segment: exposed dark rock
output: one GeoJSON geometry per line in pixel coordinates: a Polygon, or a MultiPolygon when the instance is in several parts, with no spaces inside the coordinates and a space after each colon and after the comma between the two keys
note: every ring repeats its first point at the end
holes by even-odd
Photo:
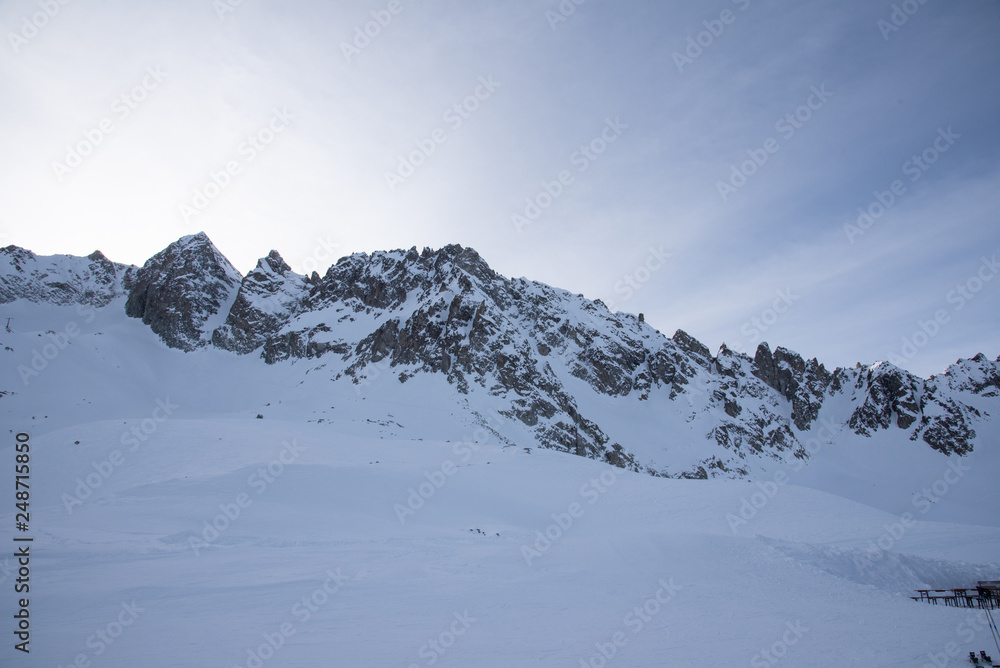
{"type": "Polygon", "coordinates": [[[129,293],[125,308],[127,316],[140,319],[162,338],[168,346],[188,351],[209,344],[213,328],[205,327],[209,320],[228,312],[240,283],[240,277],[237,271],[215,247],[203,232],[178,240],[148,260],[138,272],[129,293]]]}
{"type": "MultiPolygon", "coordinates": [[[[223,325],[212,333],[212,343],[217,347],[243,354],[248,354],[261,348],[269,340],[266,333],[280,331],[283,326],[306,306],[309,289],[304,277],[294,274],[277,251],[272,250],[267,257],[260,260],[255,268],[243,278],[236,298],[223,325]]],[[[318,344],[312,344],[313,355],[306,347],[306,356],[317,356],[318,344]]]]}
{"type": "Polygon", "coordinates": [[[0,249],[0,266],[6,263],[10,270],[0,272],[0,303],[8,303],[18,299],[58,305],[80,305],[102,308],[127,291],[126,278],[137,268],[111,262],[98,250],[84,258],[65,255],[37,256],[30,251],[12,245],[0,249]]]}
{"type": "MultiPolygon", "coordinates": [[[[486,392],[498,403],[498,414],[520,422],[538,445],[653,474],[700,478],[747,475],[758,462],[808,457],[800,440],[815,438],[817,421],[867,436],[893,428],[946,454],[967,455],[975,445],[977,423],[990,417],[977,407],[985,400],[1000,401],[1000,363],[980,355],[957,363],[942,374],[923,381],[889,364],[829,370],[785,348],[760,345],[752,359],[723,345],[714,358],[706,346],[681,329],[668,339],[639,318],[609,311],[602,303],[534,282],[498,276],[473,249],[455,246],[347,255],[321,275],[299,276],[273,251],[242,279],[204,234],[180,239],[139,268],[114,264],[98,252],[86,258],[40,258],[13,246],[0,251],[11,268],[0,280],[0,303],[22,298],[53,303],[104,306],[125,295],[126,314],[143,320],[172,347],[188,351],[207,344],[242,355],[258,355],[268,364],[320,358],[334,380],[347,376],[360,386],[379,382],[404,382],[420,374],[439,374],[463,394],[486,392]],[[580,406],[595,406],[591,392],[604,404],[646,402],[690,425],[696,446],[705,448],[694,466],[652,470],[632,453],[618,426],[600,424],[580,406]]],[[[662,445],[669,452],[671,434],[662,445]]]]}
{"type": "Polygon", "coordinates": [[[712,357],[709,349],[703,344],[682,330],[677,330],[672,338],[680,350],[690,354],[706,364],[712,357]]]}

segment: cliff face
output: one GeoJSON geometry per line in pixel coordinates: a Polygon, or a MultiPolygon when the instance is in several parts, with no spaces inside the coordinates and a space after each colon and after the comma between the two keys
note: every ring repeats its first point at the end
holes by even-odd
{"type": "Polygon", "coordinates": [[[206,345],[210,342],[213,328],[208,326],[215,317],[228,311],[241,281],[239,272],[214,246],[204,233],[180,239],[152,257],[137,271],[129,289],[125,310],[130,317],[139,318],[164,340],[169,346],[187,351],[206,345]]]}
{"type": "Polygon", "coordinates": [[[358,254],[343,258],[323,275],[298,276],[274,250],[243,278],[204,234],[179,239],[139,268],[116,265],[97,253],[87,258],[40,258],[15,247],[3,248],[0,269],[0,303],[17,299],[60,304],[83,303],[104,306],[123,295],[127,315],[141,319],[171,347],[188,352],[208,345],[269,364],[310,359],[335,381],[366,383],[371,376],[388,374],[400,384],[419,374],[442,374],[458,393],[487,392],[502,407],[500,412],[525,424],[540,446],[563,450],[660,475],[700,477],[745,475],[761,461],[809,457],[803,445],[823,415],[839,429],[870,437],[893,429],[946,454],[967,455],[975,446],[976,426],[1000,406],[1000,361],[979,356],[959,362],[940,376],[922,380],[887,363],[832,371],[791,351],[762,344],[752,358],[724,347],[715,355],[683,330],[668,338],[630,314],[610,312],[604,304],[532,281],[501,277],[472,249],[460,247],[358,254]],[[621,412],[675,427],[659,436],[668,459],[647,457],[639,443],[618,443],[612,423],[621,412]],[[697,451],[695,459],[671,460],[670,451],[681,446],[697,451]]]}

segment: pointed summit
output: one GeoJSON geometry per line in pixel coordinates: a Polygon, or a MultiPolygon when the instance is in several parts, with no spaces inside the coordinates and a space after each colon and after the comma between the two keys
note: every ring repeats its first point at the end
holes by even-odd
{"type": "Polygon", "coordinates": [[[268,334],[281,329],[291,318],[302,310],[309,293],[309,287],[304,277],[294,273],[278,252],[273,249],[266,257],[259,260],[255,268],[244,277],[236,297],[223,324],[212,333],[212,343],[217,347],[242,354],[247,354],[265,345],[268,340],[268,334]]]}
{"type": "Polygon", "coordinates": [[[180,237],[173,245],[175,244],[183,246],[195,244],[200,245],[214,245],[204,231],[199,231],[197,233],[180,237]]]}
{"type": "Polygon", "coordinates": [[[255,272],[265,271],[269,271],[276,274],[283,275],[291,271],[291,267],[287,264],[279,252],[275,250],[271,250],[265,258],[261,258],[256,265],[255,272]]]}
{"type": "Polygon", "coordinates": [[[189,351],[207,344],[216,325],[224,320],[235,297],[241,281],[241,274],[218,250],[204,232],[181,238],[149,259],[138,272],[129,292],[125,313],[131,317],[140,318],[171,347],[189,351]]]}

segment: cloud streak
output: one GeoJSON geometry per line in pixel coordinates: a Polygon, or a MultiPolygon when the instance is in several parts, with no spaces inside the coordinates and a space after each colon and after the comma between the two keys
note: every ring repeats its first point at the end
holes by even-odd
{"type": "MultiPolygon", "coordinates": [[[[997,211],[1000,96],[995,75],[1000,63],[996,4],[929,1],[893,19],[894,4],[826,1],[793,7],[767,0],[672,3],[587,1],[567,14],[556,0],[421,3],[381,0],[339,6],[303,1],[282,4],[187,1],[175,4],[66,2],[28,39],[22,33],[45,3],[17,0],[0,5],[6,51],[0,52],[0,80],[9,100],[0,110],[0,192],[4,240],[42,253],[103,251],[118,261],[140,262],[181,235],[204,229],[243,271],[274,247],[290,259],[312,257],[317,238],[331,239],[342,253],[456,242],[473,246],[501,273],[533,278],[610,302],[618,282],[641,264],[650,247],[670,249],[670,259],[622,305],[668,333],[681,327],[714,347],[725,341],[751,343],[741,329],[773,303],[775,290],[794,289],[802,298],[763,334],[768,341],[836,365],[884,358],[986,254],[1000,250],[997,211]],[[613,145],[560,191],[537,222],[515,231],[509,218],[568,168],[571,155],[611,118],[629,125],[613,145]],[[177,209],[210,185],[248,136],[261,132],[277,107],[295,120],[198,215],[185,220],[177,209]],[[61,182],[51,167],[107,118],[115,125],[61,182]],[[151,66],[170,75],[123,119],[108,106],[135,87],[151,66]],[[844,229],[898,180],[906,186],[852,245],[844,229]],[[474,95],[483,78],[503,83],[451,132],[443,112],[474,95]],[[435,147],[396,189],[386,188],[386,175],[430,137],[435,147]],[[950,129],[959,136],[915,181],[905,167],[950,129]],[[720,182],[735,190],[720,197],[720,182]]],[[[939,371],[959,355],[1000,354],[1000,291],[991,287],[906,364],[922,376],[939,371]]]]}

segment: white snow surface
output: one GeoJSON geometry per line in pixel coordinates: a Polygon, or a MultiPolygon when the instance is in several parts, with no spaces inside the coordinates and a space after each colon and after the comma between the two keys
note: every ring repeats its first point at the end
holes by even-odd
{"type": "MultiPolygon", "coordinates": [[[[532,447],[523,426],[494,414],[494,398],[483,392],[461,395],[440,376],[420,375],[400,384],[395,373],[369,374],[367,383],[333,382],[321,359],[269,365],[209,348],[187,353],[169,349],[141,323],[124,317],[120,299],[101,310],[8,303],[17,332],[1,332],[3,386],[17,389],[0,399],[2,421],[0,539],[13,546],[14,433],[31,433],[31,654],[12,649],[15,561],[7,546],[0,557],[1,666],[209,667],[416,666],[913,666],[966,664],[968,651],[993,648],[982,613],[912,602],[912,589],[973,586],[978,579],[1000,579],[1000,525],[997,447],[981,447],[968,458],[948,458],[908,439],[835,434],[798,470],[783,464],[754,480],[670,480],[621,471],[595,461],[532,447]],[[47,330],[65,331],[72,322],[80,331],[55,355],[47,330]],[[22,382],[16,370],[37,352],[46,366],[22,382]]],[[[611,428],[688,442],[682,424],[635,425],[621,401],[605,398],[607,413],[624,412],[611,428]]],[[[833,403],[823,411],[851,410],[833,403]]]]}

